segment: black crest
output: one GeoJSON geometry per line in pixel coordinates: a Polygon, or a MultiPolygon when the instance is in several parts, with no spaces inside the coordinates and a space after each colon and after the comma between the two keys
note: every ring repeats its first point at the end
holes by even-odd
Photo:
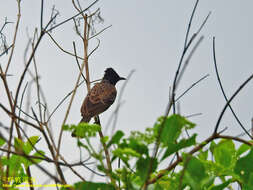
{"type": "Polygon", "coordinates": [[[125,78],[119,76],[113,68],[107,68],[105,71],[105,73],[103,79],[104,80],[108,80],[111,84],[115,85],[119,80],[125,80],[125,78]]]}

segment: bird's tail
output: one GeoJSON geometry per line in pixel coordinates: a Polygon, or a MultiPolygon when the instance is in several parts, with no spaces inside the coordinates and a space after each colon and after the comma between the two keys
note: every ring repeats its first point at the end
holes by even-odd
{"type": "Polygon", "coordinates": [[[79,123],[84,122],[89,123],[89,122],[91,119],[91,117],[83,117],[79,123]]]}

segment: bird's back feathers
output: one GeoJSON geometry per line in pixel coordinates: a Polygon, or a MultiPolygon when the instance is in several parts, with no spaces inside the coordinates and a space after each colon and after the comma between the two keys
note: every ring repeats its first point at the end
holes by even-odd
{"type": "Polygon", "coordinates": [[[81,114],[83,118],[81,121],[84,122],[89,122],[91,118],[103,112],[109,108],[113,103],[115,100],[117,93],[115,86],[109,83],[108,81],[104,80],[102,82],[95,84],[95,85],[90,91],[84,100],[84,101],[81,108],[81,114]]]}

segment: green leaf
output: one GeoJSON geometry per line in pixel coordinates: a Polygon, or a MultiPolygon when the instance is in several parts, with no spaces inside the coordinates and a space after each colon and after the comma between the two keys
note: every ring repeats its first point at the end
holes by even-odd
{"type": "Polygon", "coordinates": [[[113,155],[119,157],[121,159],[125,162],[127,162],[131,159],[129,158],[136,157],[138,158],[142,155],[140,154],[134,150],[130,148],[118,148],[116,149],[111,153],[115,154],[113,155]]]}
{"type": "Polygon", "coordinates": [[[38,141],[39,140],[39,136],[33,136],[28,139],[30,140],[27,140],[27,141],[24,145],[23,149],[26,154],[29,154],[33,149],[33,148],[38,141]]]}
{"type": "Polygon", "coordinates": [[[188,139],[183,139],[178,142],[180,143],[174,143],[176,142],[172,143],[173,142],[168,143],[168,146],[161,160],[161,161],[163,160],[172,154],[180,150],[181,149],[191,146],[196,144],[196,136],[198,135],[194,134],[193,136],[188,139]]]}
{"type": "Polygon", "coordinates": [[[118,144],[120,140],[124,135],[124,133],[120,130],[116,132],[111,139],[107,145],[107,149],[108,148],[113,144],[118,144]]]}
{"type": "Polygon", "coordinates": [[[14,146],[17,151],[22,151],[26,154],[28,155],[33,149],[34,145],[38,142],[39,138],[39,136],[34,136],[30,137],[26,142],[24,142],[20,139],[16,138],[14,140],[14,146]]]}
{"type": "Polygon", "coordinates": [[[132,149],[141,154],[149,155],[148,154],[148,149],[147,145],[144,144],[140,142],[133,138],[131,138],[130,137],[128,146],[132,149]]]}
{"type": "Polygon", "coordinates": [[[235,146],[232,140],[221,140],[215,147],[214,145],[213,153],[215,160],[217,163],[225,167],[226,168],[233,167],[233,166],[235,163],[236,159],[236,155],[235,146]]]}
{"type": "Polygon", "coordinates": [[[162,186],[158,183],[156,183],[155,186],[154,190],[164,190],[162,186]]]}
{"type": "Polygon", "coordinates": [[[65,131],[67,131],[71,129],[69,125],[66,124],[62,126],[62,129],[65,131]]]}
{"type": "Polygon", "coordinates": [[[201,160],[205,160],[205,162],[208,158],[208,150],[204,151],[200,150],[198,156],[199,159],[201,160]]]}
{"type": "Polygon", "coordinates": [[[136,164],[137,166],[137,172],[136,170],[137,175],[139,175],[142,181],[142,182],[146,182],[145,181],[147,178],[148,173],[151,165],[152,163],[151,173],[149,174],[152,174],[156,169],[158,165],[157,159],[155,158],[156,159],[150,158],[151,157],[145,158],[141,157],[141,159],[140,157],[136,164]]]}
{"type": "Polygon", "coordinates": [[[198,159],[197,158],[190,155],[185,155],[184,153],[183,158],[183,160],[185,169],[185,173],[183,177],[183,179],[184,183],[189,185],[195,190],[201,190],[203,185],[205,184],[207,176],[205,168],[203,163],[198,159]]]}
{"type": "Polygon", "coordinates": [[[236,155],[237,157],[249,150],[252,148],[250,146],[246,144],[242,144],[238,149],[236,153],[236,155]]]}
{"type": "Polygon", "coordinates": [[[91,190],[115,190],[115,189],[111,184],[101,183],[85,182],[79,182],[74,184],[75,188],[75,190],[86,190],[84,189],[91,190]]]}
{"type": "Polygon", "coordinates": [[[236,163],[235,168],[234,170],[236,174],[238,174],[241,178],[244,184],[248,184],[249,182],[250,177],[252,177],[253,173],[253,149],[251,149],[249,153],[245,156],[240,158],[236,163]]]}
{"type": "Polygon", "coordinates": [[[9,167],[9,176],[16,176],[22,168],[21,164],[22,158],[21,156],[13,155],[8,159],[10,160],[5,160],[5,165],[6,163],[9,167]]]}
{"type": "Polygon", "coordinates": [[[92,153],[90,149],[87,145],[83,144],[78,138],[77,142],[77,146],[80,147],[82,147],[86,149],[89,153],[91,156],[92,153]]]}
{"type": "MultiPolygon", "coordinates": [[[[247,183],[246,186],[248,189],[253,189],[253,174],[251,171],[250,176],[248,181],[248,185],[247,183]]],[[[244,187],[244,186],[243,185],[243,187],[244,187]]]]}
{"type": "Polygon", "coordinates": [[[213,141],[212,141],[210,145],[210,149],[212,153],[213,152],[215,147],[216,147],[217,144],[213,141]]]}
{"type": "Polygon", "coordinates": [[[17,151],[22,151],[24,148],[24,144],[25,144],[21,139],[15,138],[14,141],[14,146],[17,151]]]}
{"type": "Polygon", "coordinates": [[[143,133],[139,131],[131,131],[131,137],[137,140],[138,141],[143,143],[147,145],[154,143],[156,141],[155,130],[154,128],[146,128],[144,133],[143,133]]]}
{"type": "Polygon", "coordinates": [[[105,136],[99,140],[103,143],[106,143],[109,139],[109,137],[108,136],[105,136]]]}
{"type": "Polygon", "coordinates": [[[194,127],[196,125],[185,118],[179,115],[175,114],[174,115],[164,118],[163,119],[159,124],[158,122],[158,126],[157,133],[160,133],[160,136],[161,142],[167,145],[170,143],[174,143],[178,138],[180,135],[183,128],[189,129],[194,127]],[[165,121],[162,121],[164,120],[165,118],[165,121]]]}
{"type": "Polygon", "coordinates": [[[0,147],[5,144],[5,140],[1,138],[0,139],[0,147]]]}
{"type": "MultiPolygon", "coordinates": [[[[134,190],[135,188],[134,189],[132,182],[134,182],[130,179],[132,178],[130,177],[132,172],[130,171],[124,166],[121,171],[119,175],[120,175],[125,187],[125,189],[134,190]]],[[[136,180],[136,177],[135,178],[136,180]]]]}

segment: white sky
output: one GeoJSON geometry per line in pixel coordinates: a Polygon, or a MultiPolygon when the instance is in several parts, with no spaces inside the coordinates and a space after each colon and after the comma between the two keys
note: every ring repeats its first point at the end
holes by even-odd
{"type": "MultiPolygon", "coordinates": [[[[132,130],[139,130],[143,131],[145,127],[152,126],[156,119],[164,113],[168,100],[169,87],[172,86],[173,78],[181,55],[187,26],[195,0],[166,0],[156,1],[152,0],[126,1],[101,0],[93,9],[100,7],[102,16],[105,20],[104,24],[98,26],[98,30],[112,24],[112,27],[99,36],[100,46],[89,61],[92,81],[102,77],[106,67],[113,67],[122,76],[127,76],[132,69],[136,70],[131,79],[128,83],[122,98],[125,102],[121,108],[116,129],[124,131],[127,135],[132,130]]],[[[205,38],[194,55],[177,91],[179,95],[192,84],[205,75],[210,73],[210,76],[195,87],[180,100],[181,112],[184,116],[200,112],[204,114],[190,119],[198,124],[195,131],[199,133],[199,140],[207,137],[212,131],[225,102],[218,85],[214,70],[212,54],[212,37],[216,36],[216,54],[219,71],[224,88],[229,98],[232,94],[247,77],[253,73],[252,58],[253,31],[252,22],[253,14],[252,10],[253,4],[251,0],[238,1],[234,0],[200,0],[193,23],[191,33],[195,32],[210,10],[212,13],[201,33],[205,38]]],[[[79,72],[74,58],[60,51],[46,35],[36,54],[38,68],[41,78],[41,85],[44,91],[51,111],[58,103],[74,86],[79,72]]],[[[17,37],[17,44],[14,54],[14,58],[9,73],[15,75],[8,78],[12,91],[15,92],[18,75],[23,71],[23,53],[28,40],[26,30],[32,35],[35,27],[39,27],[40,15],[40,1],[28,0],[22,0],[20,31],[17,37]]],[[[237,97],[231,104],[244,126],[250,128],[250,121],[253,115],[252,106],[253,88],[252,81],[237,97]]],[[[75,35],[73,22],[69,22],[53,31],[52,35],[66,50],[73,51],[72,41],[76,42],[79,54],[82,55],[81,43],[79,38],[75,35]]],[[[49,2],[45,1],[44,24],[48,19],[53,4],[61,14],[57,19],[58,23],[77,13],[70,1],[54,0],[49,2]]],[[[73,103],[67,123],[77,123],[80,119],[80,107],[83,99],[86,94],[86,88],[84,84],[79,90],[73,103]]],[[[0,25],[4,24],[4,18],[7,17],[9,21],[15,22],[17,13],[15,0],[3,2],[0,8],[0,25]]],[[[73,149],[75,142],[67,132],[64,134],[62,154],[66,155],[67,160],[78,160],[78,151],[73,149]]],[[[235,135],[243,132],[228,109],[220,128],[228,127],[226,134],[235,135]]],[[[58,138],[59,131],[67,105],[66,101],[52,118],[54,134],[58,138]]],[[[15,25],[10,23],[4,31],[10,45],[15,25]]],[[[115,108],[116,104],[100,117],[104,125],[115,108]]],[[[0,83],[0,101],[7,101],[2,83],[0,83]]],[[[5,125],[10,125],[3,111],[0,110],[1,118],[5,118],[5,125]]],[[[6,56],[1,58],[0,64],[4,67],[7,61],[6,56]]],[[[33,90],[34,101],[30,104],[36,109],[35,97],[37,92],[33,90]]],[[[95,48],[97,41],[93,40],[90,46],[95,48]]],[[[116,86],[119,90],[123,83],[119,82],[116,86]]],[[[90,3],[82,1],[83,8],[90,3]]],[[[23,84],[31,79],[27,76],[23,84]]],[[[30,134],[37,135],[35,131],[31,130],[30,134]]]]}

